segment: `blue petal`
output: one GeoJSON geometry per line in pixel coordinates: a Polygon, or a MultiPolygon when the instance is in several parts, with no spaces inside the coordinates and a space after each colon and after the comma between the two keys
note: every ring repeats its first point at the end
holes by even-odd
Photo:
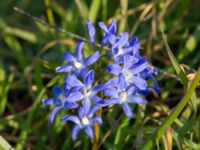
{"type": "Polygon", "coordinates": [[[128,42],[128,33],[126,32],[124,32],[120,34],[120,38],[113,46],[113,48],[117,48],[115,47],[121,48],[127,44],[128,42]]]}
{"type": "Polygon", "coordinates": [[[97,92],[104,90],[106,88],[106,84],[102,83],[103,84],[100,84],[92,88],[92,91],[97,92]]]}
{"type": "Polygon", "coordinates": [[[126,91],[128,95],[131,95],[137,91],[135,86],[132,85],[130,86],[126,89],[126,91]]]}
{"type": "Polygon", "coordinates": [[[62,119],[61,117],[61,122],[68,121],[69,121],[73,122],[77,124],[81,124],[81,123],[78,117],[74,115],[68,115],[64,116],[62,119]]]}
{"type": "Polygon", "coordinates": [[[111,45],[114,45],[116,42],[116,36],[112,34],[109,34],[109,33],[104,36],[107,38],[111,45]]]}
{"type": "Polygon", "coordinates": [[[49,119],[50,124],[52,124],[56,114],[61,108],[61,106],[55,106],[57,107],[53,107],[55,108],[51,111],[49,119]]]}
{"type": "Polygon", "coordinates": [[[89,112],[90,108],[90,99],[86,97],[85,97],[83,101],[82,100],[83,112],[84,110],[83,115],[85,115],[89,112]]]}
{"type": "Polygon", "coordinates": [[[87,33],[89,34],[90,41],[91,43],[95,43],[96,35],[96,31],[94,26],[92,22],[88,19],[86,24],[87,26],[86,25],[87,29],[87,33]]]}
{"type": "Polygon", "coordinates": [[[79,105],[77,103],[69,102],[65,102],[64,105],[65,108],[70,109],[78,108],[79,105]]]}
{"type": "Polygon", "coordinates": [[[121,74],[120,73],[118,80],[119,78],[118,83],[118,91],[120,92],[125,90],[126,88],[126,84],[124,76],[121,74]]]}
{"type": "Polygon", "coordinates": [[[103,99],[96,95],[93,95],[91,98],[92,101],[96,104],[100,105],[104,103],[104,101],[102,100],[103,99]]]}
{"type": "Polygon", "coordinates": [[[111,64],[106,67],[106,68],[108,72],[112,74],[119,75],[119,74],[121,71],[121,67],[119,65],[115,64],[111,64]]]}
{"type": "Polygon", "coordinates": [[[143,61],[139,63],[132,67],[131,70],[134,74],[137,74],[143,71],[149,67],[149,63],[147,61],[143,61]]]}
{"type": "Polygon", "coordinates": [[[147,101],[140,96],[138,95],[132,95],[127,98],[127,99],[130,103],[143,104],[147,104],[147,101]]]}
{"type": "Polygon", "coordinates": [[[84,112],[84,108],[83,107],[79,107],[78,112],[79,117],[81,118],[85,115],[84,112]]]}
{"type": "Polygon", "coordinates": [[[91,107],[87,115],[90,119],[99,108],[99,106],[95,105],[92,107],[91,107]]]}
{"type": "Polygon", "coordinates": [[[110,24],[108,28],[110,33],[115,34],[117,29],[116,23],[116,19],[113,19],[111,24],[110,24]]]}
{"type": "Polygon", "coordinates": [[[138,42],[138,37],[137,36],[133,36],[133,37],[130,41],[129,43],[131,47],[132,46],[137,42],[138,42]]]}
{"type": "Polygon", "coordinates": [[[94,81],[94,70],[93,69],[91,70],[85,75],[84,79],[84,83],[86,87],[90,88],[92,85],[94,81]]]}
{"type": "Polygon", "coordinates": [[[116,89],[117,88],[108,88],[104,90],[104,95],[108,97],[118,97],[118,93],[116,89]]]}
{"type": "Polygon", "coordinates": [[[55,72],[58,72],[56,73],[61,72],[68,72],[72,71],[73,67],[70,65],[64,65],[56,67],[55,72]]]}
{"type": "Polygon", "coordinates": [[[91,124],[97,123],[96,122],[100,125],[103,123],[102,118],[99,116],[97,116],[92,119],[91,120],[91,124]]]}
{"type": "Polygon", "coordinates": [[[60,100],[56,98],[50,98],[48,99],[42,99],[42,106],[44,106],[54,104],[56,103],[57,104],[60,100]]]}
{"type": "Polygon", "coordinates": [[[133,118],[132,108],[127,104],[129,103],[122,103],[122,106],[123,110],[128,118],[133,118]]]}
{"type": "Polygon", "coordinates": [[[100,56],[99,52],[97,51],[91,55],[84,60],[84,65],[87,66],[91,65],[92,64],[98,60],[100,56]]]}
{"type": "Polygon", "coordinates": [[[105,32],[109,32],[108,28],[107,27],[103,22],[99,22],[98,24],[101,29],[105,32]]]}
{"type": "Polygon", "coordinates": [[[83,86],[82,82],[77,79],[74,75],[66,75],[65,82],[72,87],[81,86],[83,86]]]}
{"type": "Polygon", "coordinates": [[[109,42],[106,36],[105,35],[102,39],[101,44],[103,46],[105,46],[109,44],[109,42]]]}
{"type": "Polygon", "coordinates": [[[78,72],[77,76],[78,75],[83,78],[85,77],[83,76],[85,76],[87,72],[87,68],[83,68],[79,71],[81,72],[78,72]]]}
{"type": "Polygon", "coordinates": [[[82,129],[80,125],[75,125],[74,127],[73,125],[72,134],[72,138],[74,142],[77,138],[77,135],[80,130],[82,129]]]}
{"type": "Polygon", "coordinates": [[[93,131],[92,126],[88,126],[84,129],[86,133],[91,139],[94,139],[94,135],[93,131]]]}
{"type": "Polygon", "coordinates": [[[110,88],[115,87],[118,83],[118,78],[113,78],[109,80],[105,83],[106,88],[110,88]]]}
{"type": "Polygon", "coordinates": [[[82,53],[82,49],[84,45],[84,42],[79,42],[76,47],[76,56],[79,61],[81,61],[83,57],[82,53]]]}
{"type": "Polygon", "coordinates": [[[117,98],[112,98],[104,102],[105,103],[101,106],[105,106],[112,105],[119,104],[119,99],[117,98]]]}
{"type": "Polygon", "coordinates": [[[76,58],[72,55],[73,54],[69,52],[65,52],[64,55],[64,59],[68,61],[68,62],[72,62],[76,61],[76,58]]]}
{"type": "Polygon", "coordinates": [[[128,54],[127,53],[124,57],[124,67],[127,71],[131,66],[132,68],[133,63],[132,65],[132,56],[128,54]]]}
{"type": "Polygon", "coordinates": [[[143,79],[139,77],[135,76],[132,77],[134,85],[140,89],[141,90],[146,90],[148,86],[147,85],[146,81],[143,79]]]}
{"type": "Polygon", "coordinates": [[[134,43],[133,50],[133,56],[135,56],[137,58],[141,58],[140,51],[139,53],[140,43],[136,43],[135,45],[134,43]]]}
{"type": "Polygon", "coordinates": [[[83,94],[81,92],[77,91],[77,92],[70,93],[67,99],[69,102],[75,102],[80,100],[83,99],[83,94]]]}
{"type": "Polygon", "coordinates": [[[125,47],[127,48],[123,48],[124,54],[129,53],[131,53],[133,51],[133,47],[125,47]]]}
{"type": "Polygon", "coordinates": [[[52,89],[53,93],[57,96],[59,96],[62,92],[61,88],[57,87],[59,86],[54,86],[52,89]]]}

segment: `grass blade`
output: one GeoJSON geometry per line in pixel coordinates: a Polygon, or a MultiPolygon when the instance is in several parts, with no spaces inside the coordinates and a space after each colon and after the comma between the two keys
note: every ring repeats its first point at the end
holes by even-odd
{"type": "Polygon", "coordinates": [[[0,137],[0,150],[14,150],[10,144],[1,136],[0,137]]]}
{"type": "Polygon", "coordinates": [[[162,35],[164,42],[167,52],[167,53],[174,68],[177,74],[180,78],[184,86],[187,87],[188,85],[188,81],[185,74],[180,67],[179,63],[178,62],[172,52],[168,44],[164,33],[163,32],[162,30],[162,35]]]}
{"type": "Polygon", "coordinates": [[[100,6],[101,2],[101,0],[93,0],[91,5],[89,13],[89,17],[88,18],[93,22],[95,22],[96,21],[100,6]]]}
{"type": "Polygon", "coordinates": [[[167,128],[171,125],[181,112],[187,103],[190,99],[190,98],[198,84],[200,79],[200,68],[199,68],[195,77],[195,78],[190,87],[185,95],[176,107],[175,109],[165,121],[149,138],[142,146],[141,149],[148,150],[148,149],[152,149],[152,148],[156,142],[156,139],[160,139],[161,137],[164,133],[167,128]]]}

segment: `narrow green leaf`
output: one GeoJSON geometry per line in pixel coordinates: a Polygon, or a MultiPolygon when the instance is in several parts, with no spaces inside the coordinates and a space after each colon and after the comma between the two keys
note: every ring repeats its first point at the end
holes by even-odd
{"type": "Polygon", "coordinates": [[[14,150],[10,144],[1,136],[0,137],[0,150],[14,150]]]}
{"type": "Polygon", "coordinates": [[[119,1],[121,2],[121,13],[123,17],[121,19],[119,25],[119,32],[123,32],[124,31],[126,26],[127,26],[127,14],[128,4],[128,0],[123,0],[119,1]]]}
{"type": "Polygon", "coordinates": [[[88,13],[88,9],[86,4],[85,1],[77,0],[75,0],[77,6],[81,16],[86,19],[87,19],[88,13]]]}
{"type": "Polygon", "coordinates": [[[21,70],[25,70],[23,69],[26,67],[27,63],[27,59],[24,54],[22,50],[22,47],[20,43],[17,39],[17,38],[12,35],[6,34],[4,35],[4,39],[9,48],[10,48],[15,56],[21,70]]]}
{"type": "Polygon", "coordinates": [[[162,35],[166,49],[171,62],[177,74],[180,78],[184,86],[187,87],[188,85],[188,81],[184,73],[180,67],[179,63],[178,62],[172,52],[168,44],[164,33],[163,32],[162,30],[162,35]]]}
{"type": "Polygon", "coordinates": [[[200,68],[199,68],[195,77],[195,78],[192,83],[190,87],[185,95],[176,107],[175,109],[170,115],[159,128],[155,131],[153,133],[141,147],[140,149],[146,150],[151,149],[152,149],[152,148],[156,142],[156,139],[160,139],[161,137],[164,133],[167,127],[169,127],[171,125],[181,112],[187,103],[190,99],[190,98],[198,84],[200,79],[200,68]]]}
{"type": "Polygon", "coordinates": [[[7,102],[7,98],[8,92],[11,86],[12,80],[13,82],[14,77],[13,73],[10,74],[8,78],[8,81],[6,81],[5,72],[3,68],[3,66],[2,68],[0,64],[0,114],[3,114],[6,107],[7,102]]]}
{"type": "Polygon", "coordinates": [[[177,130],[178,135],[179,137],[183,137],[192,127],[194,124],[196,120],[196,115],[195,112],[192,116],[192,118],[185,122],[184,125],[185,126],[183,126],[177,130]]]}
{"type": "Polygon", "coordinates": [[[97,16],[99,12],[101,1],[102,0],[93,0],[91,5],[89,13],[89,17],[88,18],[93,22],[95,22],[97,18],[97,16]]]}
{"type": "Polygon", "coordinates": [[[185,48],[181,50],[181,53],[179,53],[178,58],[178,60],[181,60],[194,50],[197,46],[199,41],[200,41],[200,23],[196,28],[194,32],[189,38],[186,43],[185,48]]]}
{"type": "Polygon", "coordinates": [[[6,27],[4,30],[5,33],[8,33],[14,35],[23,39],[30,42],[35,43],[37,42],[37,38],[35,34],[29,31],[24,30],[16,28],[6,27]]]}
{"type": "MultiPolygon", "coordinates": [[[[188,82],[188,80],[185,74],[180,67],[180,66],[177,60],[173,54],[168,44],[165,36],[162,30],[162,34],[166,49],[171,62],[176,72],[183,84],[185,88],[188,88],[189,87],[188,82]]],[[[191,97],[192,102],[194,111],[196,112],[197,110],[197,106],[196,101],[197,103],[197,97],[195,92],[194,92],[191,97]]]]}
{"type": "Polygon", "coordinates": [[[126,134],[130,119],[126,118],[121,124],[118,129],[117,132],[114,143],[116,149],[118,150],[122,149],[123,143],[124,145],[125,137],[127,134],[126,134]]]}

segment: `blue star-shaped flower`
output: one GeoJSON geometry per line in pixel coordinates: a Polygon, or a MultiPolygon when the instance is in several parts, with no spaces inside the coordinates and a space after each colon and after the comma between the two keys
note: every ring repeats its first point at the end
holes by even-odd
{"type": "Polygon", "coordinates": [[[66,75],[65,82],[71,87],[75,89],[77,89],[70,93],[68,98],[70,102],[72,102],[74,103],[79,101],[82,100],[82,104],[85,111],[88,111],[90,108],[91,103],[90,102],[92,99],[92,102],[96,104],[99,104],[104,101],[98,96],[97,95],[98,92],[103,90],[105,87],[105,85],[104,84],[100,84],[93,87],[94,77],[94,70],[90,70],[84,77],[83,82],[79,80],[76,76],[72,75],[66,75]]]}
{"type": "Polygon", "coordinates": [[[106,106],[116,104],[118,104],[122,105],[123,110],[128,118],[132,118],[133,116],[132,110],[128,103],[145,104],[148,102],[142,98],[141,95],[138,94],[136,89],[132,85],[132,87],[126,85],[125,79],[123,75],[121,73],[118,78],[118,82],[117,86],[113,87],[110,86],[110,87],[104,90],[104,95],[112,98],[104,102],[105,103],[101,105],[104,106],[106,106]]]}
{"type": "Polygon", "coordinates": [[[64,58],[68,63],[68,64],[60,66],[55,69],[56,72],[72,72],[77,75],[78,74],[82,75],[87,71],[86,67],[87,67],[95,62],[99,59],[100,55],[98,51],[95,52],[91,55],[84,59],[83,55],[82,54],[82,50],[84,43],[85,42],[81,42],[77,44],[76,49],[76,55],[71,54],[73,53],[67,52],[64,54],[64,58]]]}
{"type": "Polygon", "coordinates": [[[53,121],[57,112],[61,109],[63,108],[68,109],[73,109],[78,107],[78,104],[74,102],[69,101],[67,100],[67,96],[66,92],[62,92],[62,91],[59,87],[55,86],[52,90],[53,90],[53,92],[56,96],[55,98],[51,98],[45,99],[42,100],[42,106],[44,106],[54,104],[55,106],[50,115],[49,120],[50,123],[53,123],[53,121]]]}
{"type": "Polygon", "coordinates": [[[117,77],[121,74],[124,78],[127,85],[128,86],[133,85],[139,89],[140,90],[146,90],[147,88],[147,84],[145,80],[140,74],[143,71],[147,68],[149,67],[149,66],[148,62],[144,59],[139,62],[135,64],[133,62],[133,57],[130,55],[128,54],[123,57],[124,61],[123,66],[123,68],[118,64],[111,64],[107,66],[107,70],[109,73],[117,75],[117,77]]]}
{"type": "Polygon", "coordinates": [[[75,140],[77,139],[77,135],[80,130],[83,129],[84,129],[87,135],[92,139],[94,139],[93,126],[93,124],[97,122],[100,126],[102,124],[102,120],[100,116],[93,117],[94,113],[99,109],[99,107],[95,105],[96,106],[91,107],[89,110],[85,111],[86,110],[82,107],[79,108],[78,112],[78,116],[72,115],[68,115],[64,116],[61,120],[62,122],[65,121],[70,121],[75,123],[76,125],[73,126],[72,133],[72,139],[75,140]]]}

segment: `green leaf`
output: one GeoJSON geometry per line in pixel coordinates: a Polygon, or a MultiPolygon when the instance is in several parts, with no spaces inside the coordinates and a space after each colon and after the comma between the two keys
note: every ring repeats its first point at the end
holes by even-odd
{"type": "MultiPolygon", "coordinates": [[[[171,62],[176,72],[183,84],[185,88],[188,88],[189,87],[188,80],[185,74],[180,67],[179,63],[178,62],[172,52],[168,44],[165,36],[162,30],[162,34],[166,49],[171,62]]],[[[191,97],[192,102],[194,111],[196,112],[197,110],[197,106],[196,101],[197,103],[197,97],[195,92],[194,92],[191,97]]]]}
{"type": "Polygon", "coordinates": [[[183,137],[192,127],[194,124],[196,120],[196,115],[195,112],[192,116],[192,118],[185,122],[184,125],[185,126],[183,126],[177,130],[178,135],[179,137],[183,137]]]}
{"type": "Polygon", "coordinates": [[[124,145],[125,137],[127,134],[126,135],[127,131],[127,130],[129,123],[130,119],[128,118],[126,118],[121,124],[118,129],[117,132],[114,143],[116,149],[118,150],[122,149],[123,143],[124,145]]]}
{"type": "Polygon", "coordinates": [[[6,27],[4,30],[5,33],[8,33],[14,35],[23,39],[30,42],[35,43],[37,42],[37,38],[35,34],[29,31],[24,30],[16,28],[6,27]]]}
{"type": "Polygon", "coordinates": [[[95,22],[97,18],[97,16],[99,12],[101,1],[102,0],[93,0],[91,5],[88,18],[93,22],[95,22]]]}
{"type": "Polygon", "coordinates": [[[200,23],[196,28],[193,34],[191,35],[187,41],[184,49],[182,49],[178,56],[178,60],[181,60],[194,50],[197,46],[199,41],[200,41],[200,23]]]}
{"type": "Polygon", "coordinates": [[[164,42],[167,52],[167,53],[174,68],[177,74],[180,78],[184,86],[187,87],[188,85],[188,81],[185,74],[184,73],[180,67],[179,63],[178,62],[172,52],[168,44],[164,33],[163,32],[162,30],[162,34],[164,42]]]}
{"type": "Polygon", "coordinates": [[[86,19],[87,19],[88,13],[88,8],[85,2],[86,1],[76,0],[75,1],[81,16],[86,19]]]}
{"type": "Polygon", "coordinates": [[[190,87],[185,95],[176,107],[175,109],[164,122],[157,130],[153,132],[153,133],[141,147],[141,149],[148,150],[148,149],[152,149],[152,148],[156,142],[156,139],[160,139],[164,133],[167,127],[169,127],[171,125],[181,112],[190,99],[191,95],[194,93],[195,89],[197,86],[199,82],[200,78],[200,68],[199,68],[195,77],[195,78],[192,83],[190,87]]]}
{"type": "Polygon", "coordinates": [[[123,0],[119,1],[121,2],[121,13],[123,17],[120,22],[119,25],[119,32],[123,32],[127,26],[127,14],[128,4],[128,0],[123,0]]]}
{"type": "Polygon", "coordinates": [[[8,92],[11,86],[12,80],[13,82],[14,77],[13,73],[10,74],[8,78],[8,81],[6,81],[6,76],[4,75],[6,75],[4,70],[2,66],[0,64],[0,84],[1,82],[0,87],[0,114],[3,114],[6,107],[7,102],[7,98],[8,92]]]}
{"type": "Polygon", "coordinates": [[[0,137],[0,150],[14,150],[10,144],[1,136],[0,137]]]}

